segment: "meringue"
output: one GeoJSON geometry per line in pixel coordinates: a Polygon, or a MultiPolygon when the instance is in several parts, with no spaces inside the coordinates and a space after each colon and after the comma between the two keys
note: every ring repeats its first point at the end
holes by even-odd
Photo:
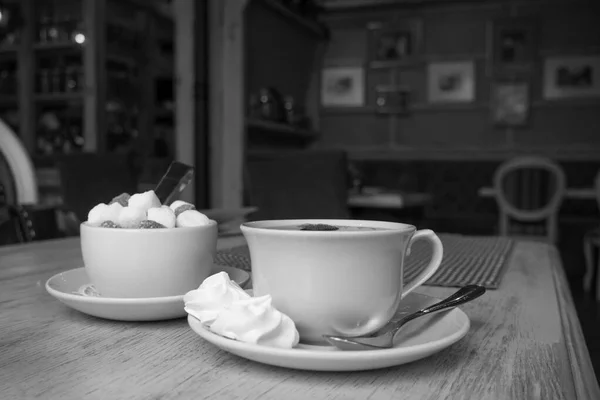
{"type": "Polygon", "coordinates": [[[225,272],[220,272],[205,279],[198,289],[188,292],[184,297],[185,311],[199,320],[213,332],[226,337],[248,343],[273,347],[288,348],[295,347],[299,341],[299,334],[292,319],[275,308],[272,304],[272,297],[268,295],[253,298],[236,283],[230,280],[229,275],[225,272]]]}
{"type": "Polygon", "coordinates": [[[229,275],[225,272],[220,272],[205,279],[198,289],[186,293],[184,297],[185,311],[198,319],[203,323],[210,324],[214,321],[222,310],[233,302],[238,300],[250,298],[250,295],[246,292],[235,282],[230,280],[229,275]]]}
{"type": "Polygon", "coordinates": [[[291,348],[297,345],[299,341],[299,334],[291,318],[272,307],[272,299],[270,295],[260,297],[244,299],[233,302],[222,310],[210,326],[211,331],[226,337],[244,342],[273,347],[291,348]]]}

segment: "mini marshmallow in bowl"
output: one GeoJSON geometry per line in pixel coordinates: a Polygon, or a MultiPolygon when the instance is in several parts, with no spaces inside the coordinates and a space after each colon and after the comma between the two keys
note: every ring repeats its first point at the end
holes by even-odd
{"type": "Polygon", "coordinates": [[[178,199],[169,205],[162,205],[153,190],[131,195],[123,193],[115,197],[107,204],[101,203],[92,208],[88,214],[87,225],[108,228],[141,229],[169,229],[183,227],[197,227],[211,224],[211,220],[205,215],[196,210],[193,204],[178,199]]]}
{"type": "Polygon", "coordinates": [[[105,216],[108,205],[104,203],[100,203],[95,206],[89,211],[88,216],[87,223],[94,226],[99,225],[103,222],[106,221],[105,216]]]}
{"type": "Polygon", "coordinates": [[[135,207],[141,209],[145,212],[152,208],[161,207],[161,203],[153,190],[150,190],[143,193],[134,194],[129,198],[128,203],[128,207],[135,207]]]}
{"type": "Polygon", "coordinates": [[[105,210],[104,213],[103,218],[104,216],[104,221],[111,221],[115,223],[118,223],[119,219],[121,213],[124,208],[120,203],[116,202],[108,205],[105,210]]]}
{"type": "Polygon", "coordinates": [[[119,218],[118,223],[121,227],[126,228],[136,228],[142,221],[147,220],[146,211],[140,208],[131,206],[127,206],[122,209],[119,218]]]}
{"type": "Polygon", "coordinates": [[[210,219],[206,215],[201,213],[196,210],[186,210],[178,215],[176,219],[176,227],[188,227],[201,226],[210,224],[210,219]]]}
{"type": "Polygon", "coordinates": [[[174,211],[168,206],[162,205],[164,206],[154,208],[150,208],[147,213],[147,219],[158,223],[162,225],[166,228],[174,228],[176,225],[176,219],[174,211]]]}

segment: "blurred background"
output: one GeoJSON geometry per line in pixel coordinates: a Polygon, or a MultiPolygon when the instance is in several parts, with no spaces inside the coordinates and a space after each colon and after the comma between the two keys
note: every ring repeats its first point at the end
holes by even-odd
{"type": "Polygon", "coordinates": [[[406,221],[442,232],[478,235],[526,235],[557,245],[589,339],[597,318],[596,289],[600,183],[600,2],[591,0],[205,0],[0,0],[0,174],[4,203],[23,207],[36,230],[32,241],[79,234],[77,228],[56,215],[72,215],[84,221],[90,206],[124,191],[135,192],[153,187],[173,159],[195,165],[195,180],[184,196],[201,208],[259,207],[249,218],[307,217],[346,217],[406,221]]]}

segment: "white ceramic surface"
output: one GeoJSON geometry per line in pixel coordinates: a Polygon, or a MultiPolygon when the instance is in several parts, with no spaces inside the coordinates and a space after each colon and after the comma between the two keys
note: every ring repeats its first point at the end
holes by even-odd
{"type": "Polygon", "coordinates": [[[427,280],[438,268],[442,258],[443,249],[440,241],[431,230],[417,230],[413,225],[377,221],[313,219],[315,220],[278,220],[247,222],[240,226],[248,244],[252,263],[252,276],[254,293],[259,296],[268,294],[272,296],[274,306],[294,320],[302,340],[306,342],[321,343],[323,334],[356,336],[369,334],[384,325],[395,313],[403,297],[427,280]],[[403,278],[404,257],[412,242],[419,239],[429,240],[434,248],[432,260],[414,280],[405,284],[403,278]],[[332,225],[373,227],[381,230],[342,231],[311,231],[270,229],[275,227],[296,226],[306,224],[322,223],[332,225]]]}
{"type": "Polygon", "coordinates": [[[126,229],[93,227],[85,223],[81,223],[81,245],[84,264],[91,282],[104,296],[111,297],[143,298],[154,297],[176,296],[198,287],[206,277],[210,275],[217,242],[217,223],[213,220],[209,226],[164,229],[126,229]]]}
{"type": "MultiPolygon", "coordinates": [[[[318,346],[301,344],[292,349],[281,349],[246,343],[225,338],[213,333],[198,320],[188,315],[189,326],[202,338],[216,346],[235,355],[259,362],[281,367],[318,371],[356,371],[383,368],[404,364],[427,357],[455,343],[466,335],[470,327],[470,320],[462,310],[456,308],[447,312],[420,318],[407,324],[398,335],[395,347],[383,350],[353,351],[343,351],[331,346],[318,346]]],[[[397,317],[415,311],[439,301],[431,297],[413,292],[407,296],[403,302],[397,317]]]]}
{"type": "MultiPolygon", "coordinates": [[[[123,298],[93,297],[76,294],[82,286],[91,283],[84,267],[56,274],[45,283],[48,293],[69,307],[92,316],[108,319],[123,321],[156,321],[183,317],[187,314],[184,309],[183,295],[151,298],[123,298]]],[[[214,264],[211,270],[211,274],[223,271],[227,272],[232,279],[242,287],[248,283],[250,277],[248,273],[240,269],[214,264]]]]}

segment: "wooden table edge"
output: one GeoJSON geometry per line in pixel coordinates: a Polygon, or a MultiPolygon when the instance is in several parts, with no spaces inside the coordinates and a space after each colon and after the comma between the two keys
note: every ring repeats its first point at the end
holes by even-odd
{"type": "Polygon", "coordinates": [[[550,255],[550,259],[560,318],[568,357],[570,365],[575,393],[578,399],[586,400],[591,399],[600,399],[600,387],[598,383],[579,321],[565,273],[560,262],[560,256],[558,250],[553,246],[547,245],[550,255]]]}

